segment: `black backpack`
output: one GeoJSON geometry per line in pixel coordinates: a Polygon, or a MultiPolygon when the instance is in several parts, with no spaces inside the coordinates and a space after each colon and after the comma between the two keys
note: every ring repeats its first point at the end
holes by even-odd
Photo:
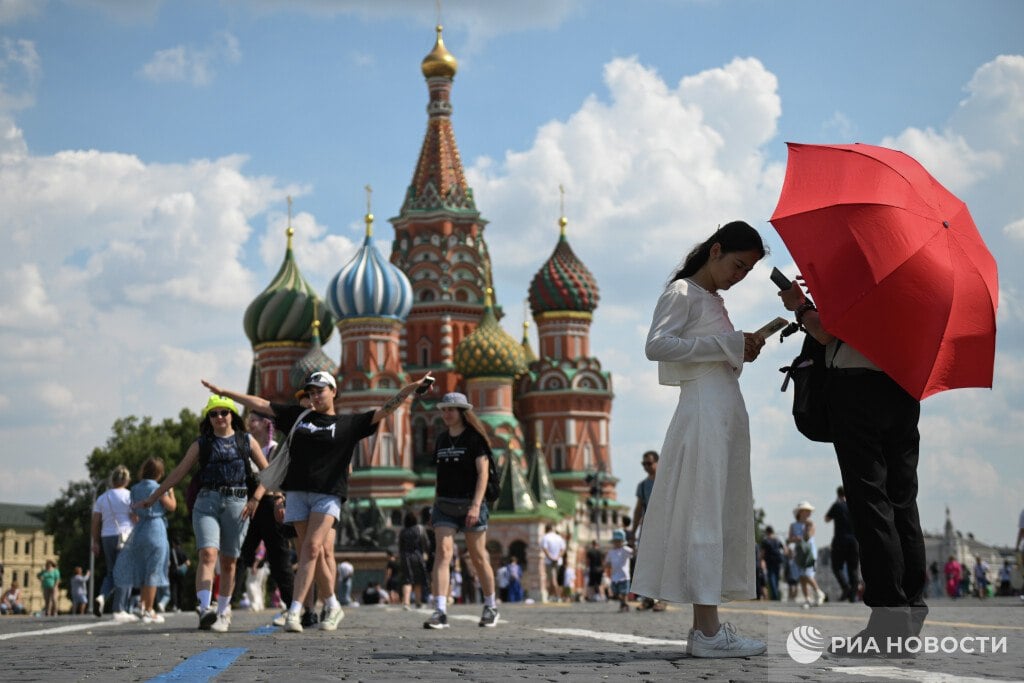
{"type": "Polygon", "coordinates": [[[791,380],[794,387],[793,407],[792,412],[798,431],[810,440],[821,442],[832,442],[832,437],[826,402],[826,386],[827,376],[825,346],[805,332],[802,348],[799,354],[790,365],[779,369],[786,375],[780,391],[785,392],[791,380]]]}

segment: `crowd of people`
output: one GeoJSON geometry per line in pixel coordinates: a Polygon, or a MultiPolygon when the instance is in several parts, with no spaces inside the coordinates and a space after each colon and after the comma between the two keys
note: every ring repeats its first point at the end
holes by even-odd
{"type": "MultiPolygon", "coordinates": [[[[759,233],[745,222],[723,225],[689,252],[658,298],[644,350],[657,365],[660,383],[676,387],[680,396],[660,451],[647,451],[640,460],[646,475],[637,487],[634,514],[610,533],[610,548],[593,541],[584,551],[586,579],[577,582],[577,552],[551,524],[537,544],[542,601],[609,600],[620,610],[664,611],[666,602],[692,604],[686,650],[694,657],[748,657],[765,653],[766,645],[720,620],[719,605],[732,600],[782,599],[783,594],[810,609],[826,599],[817,579],[818,536],[811,502],[799,501],[784,534],[767,525],[756,545],[750,467],[750,425],[738,379],[745,364],[757,361],[765,337],[733,328],[721,294],[740,283],[767,252],[759,233]]],[[[306,379],[295,406],[201,382],[212,394],[202,413],[199,435],[169,475],[159,457],[145,460],[132,487],[126,467],[116,467],[92,511],[92,551],[105,557],[107,570],[94,605],[97,616],[108,606],[115,620],[160,623],[161,592],[180,600],[191,563],[179,544],[168,541],[166,516],[176,510],[175,486],[192,474],[188,502],[197,549],[195,589],[199,629],[228,632],[236,581],[248,605],[262,607],[268,578],[273,580],[281,613],[273,620],[287,632],[336,629],[352,599],[355,570],[349,562],[336,563],[334,547],[354,449],[414,392],[426,390],[434,379],[428,374],[402,388],[380,408],[354,414],[335,413],[337,382],[328,372],[315,372],[306,379]],[[139,606],[135,615],[130,600],[137,590],[139,606]]],[[[825,346],[829,378],[825,400],[843,483],[823,519],[835,526],[829,554],[841,601],[862,601],[871,609],[868,623],[858,636],[897,638],[918,635],[929,610],[924,601],[928,578],[916,501],[920,405],[867,358],[826,330],[798,280],[779,295],[799,326],[825,346]]],[[[443,426],[433,447],[436,486],[433,505],[421,515],[408,510],[382,582],[368,581],[359,593],[362,604],[430,605],[426,629],[447,629],[449,603],[482,601],[481,628],[499,624],[499,603],[524,600],[524,556],[509,554],[494,571],[486,545],[490,509],[485,498],[492,455],[489,435],[464,394],[451,392],[436,404],[443,426]],[[464,533],[464,551],[454,542],[464,533]]],[[[990,595],[990,569],[980,558],[968,569],[951,557],[944,567],[931,566],[932,583],[944,582],[949,597],[990,595]]],[[[60,573],[51,561],[40,574],[48,614],[55,613],[60,573]]],[[[89,577],[78,568],[71,582],[76,613],[86,610],[83,588],[89,577]]],[[[0,605],[4,613],[20,609],[18,586],[13,582],[0,605]]],[[[1010,588],[1009,563],[999,573],[999,590],[1010,588]]]]}

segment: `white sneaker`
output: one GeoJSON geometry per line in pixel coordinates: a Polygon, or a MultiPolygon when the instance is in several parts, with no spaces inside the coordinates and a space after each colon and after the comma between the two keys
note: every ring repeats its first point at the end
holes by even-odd
{"type": "Polygon", "coordinates": [[[122,612],[115,612],[113,615],[113,621],[120,623],[135,623],[139,621],[138,617],[128,612],[120,611],[122,612]]]}
{"type": "Polygon", "coordinates": [[[338,624],[344,617],[344,612],[340,605],[327,611],[326,615],[321,620],[319,624],[320,630],[329,631],[337,630],[338,624]]]}
{"type": "Polygon", "coordinates": [[[287,610],[283,610],[272,619],[272,625],[276,626],[281,627],[285,626],[287,614],[287,610]]]}
{"type": "Polygon", "coordinates": [[[104,608],[105,602],[105,598],[102,594],[95,597],[94,604],[94,615],[98,618],[102,616],[104,608]]]}
{"type": "Polygon", "coordinates": [[[158,624],[165,623],[165,618],[161,614],[149,611],[143,613],[141,620],[143,624],[158,624]]]}
{"type": "Polygon", "coordinates": [[[284,629],[287,632],[300,633],[304,630],[301,621],[301,613],[294,613],[290,611],[286,615],[284,629]]]}
{"type": "Polygon", "coordinates": [[[231,611],[229,609],[224,612],[217,615],[216,621],[211,625],[210,630],[221,633],[226,633],[229,629],[231,621],[231,611]]]}
{"type": "Polygon", "coordinates": [[[687,653],[694,657],[711,658],[746,657],[763,654],[766,650],[766,645],[763,641],[742,637],[737,634],[734,627],[729,623],[723,623],[718,631],[714,636],[708,637],[699,630],[692,629],[689,633],[687,645],[687,653]]]}

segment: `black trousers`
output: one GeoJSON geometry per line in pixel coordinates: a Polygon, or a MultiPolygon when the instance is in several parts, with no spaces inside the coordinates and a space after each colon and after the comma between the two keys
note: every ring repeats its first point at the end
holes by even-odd
{"type": "Polygon", "coordinates": [[[291,550],[289,541],[284,534],[284,526],[277,522],[274,512],[274,501],[272,497],[265,495],[260,502],[249,525],[246,537],[241,548],[236,570],[236,594],[240,587],[244,592],[244,576],[245,569],[252,566],[255,561],[255,555],[261,540],[264,544],[271,577],[277,586],[286,610],[293,599],[294,576],[291,558],[291,550]]]}
{"type": "Polygon", "coordinates": [[[872,620],[882,620],[877,625],[887,631],[918,633],[926,612],[923,596],[926,580],[925,547],[917,508],[920,404],[884,373],[869,371],[840,371],[829,371],[827,397],[834,442],[851,517],[861,556],[871,560],[861,566],[865,586],[864,603],[873,608],[872,620]]]}
{"type": "Polygon", "coordinates": [[[860,580],[859,571],[859,547],[855,536],[833,537],[831,545],[831,560],[833,573],[841,587],[848,597],[855,597],[860,580]],[[853,596],[848,595],[852,592],[853,596]]]}

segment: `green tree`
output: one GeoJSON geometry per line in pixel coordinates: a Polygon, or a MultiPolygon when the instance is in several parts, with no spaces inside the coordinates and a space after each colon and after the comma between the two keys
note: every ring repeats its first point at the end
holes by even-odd
{"type": "MultiPolygon", "coordinates": [[[[46,531],[54,536],[55,551],[60,555],[59,567],[62,577],[71,577],[75,566],[87,567],[90,550],[91,516],[94,497],[106,490],[111,471],[118,465],[125,465],[132,474],[132,483],[136,482],[138,470],[148,457],[162,457],[168,474],[178,464],[198,434],[199,417],[187,409],[182,409],[177,420],[168,418],[156,424],[150,417],[131,416],[117,419],[105,446],[95,448],[85,461],[90,480],[71,481],[58,498],[46,507],[46,531]]],[[[169,536],[182,540],[186,552],[192,554],[194,544],[189,513],[184,504],[184,492],[188,482],[188,477],[176,487],[177,511],[168,517],[169,536]]],[[[95,560],[95,578],[98,582],[111,568],[106,567],[102,553],[95,560]]]]}

